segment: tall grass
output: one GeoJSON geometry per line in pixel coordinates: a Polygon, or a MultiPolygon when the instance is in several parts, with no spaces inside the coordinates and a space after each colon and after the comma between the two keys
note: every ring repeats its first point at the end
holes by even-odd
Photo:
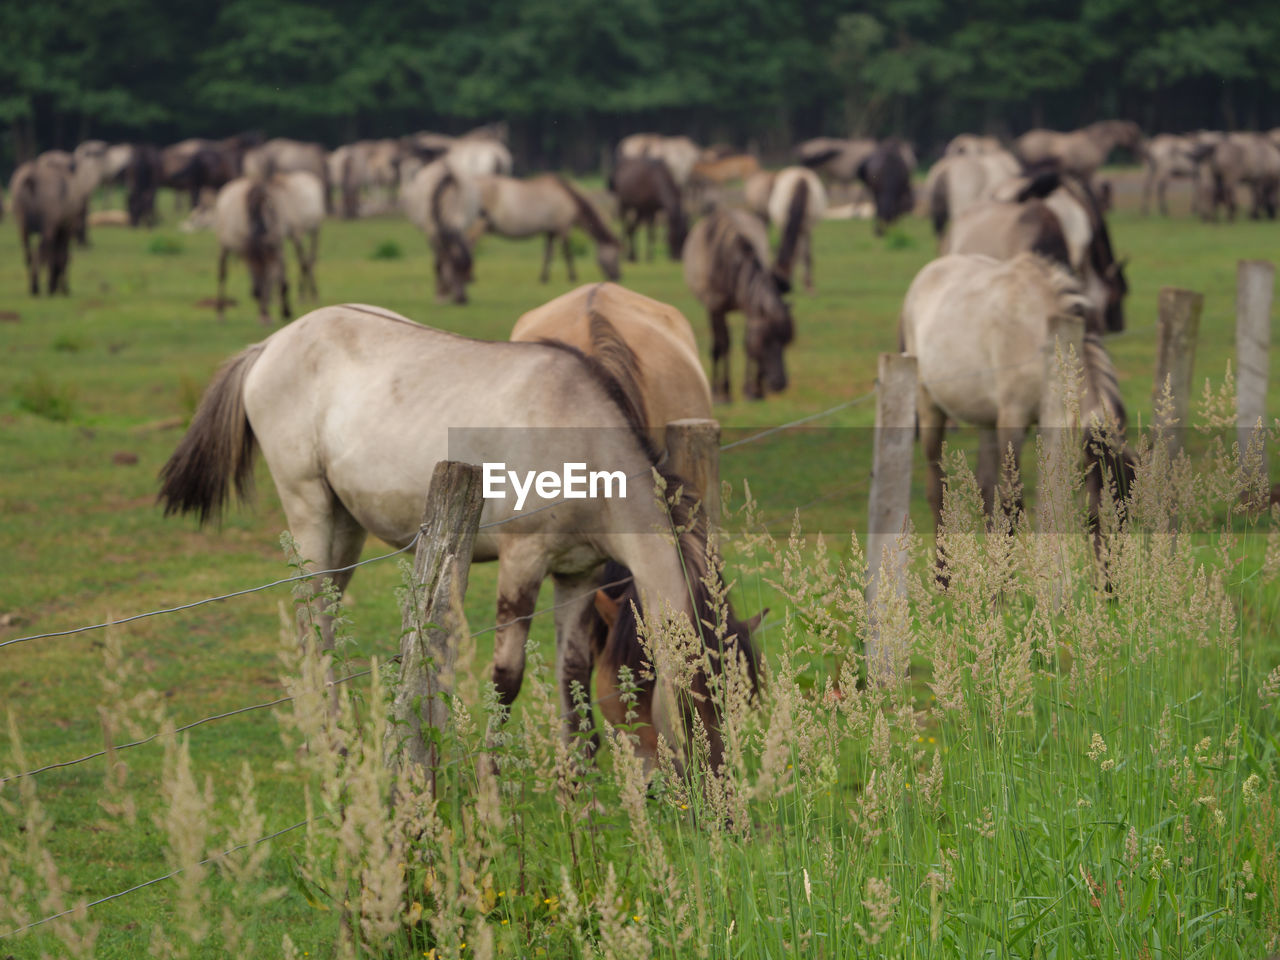
{"type": "MultiPolygon", "coordinates": [[[[625,730],[601,730],[609,748],[591,759],[591,707],[587,690],[564,738],[552,671],[532,643],[520,711],[509,717],[477,672],[475,640],[461,630],[448,729],[432,774],[397,763],[386,701],[396,669],[375,665],[369,681],[339,686],[336,712],[307,597],[299,595],[304,642],[298,646],[293,616],[282,616],[281,665],[291,702],[281,710],[282,758],[305,797],[305,835],[261,845],[268,819],[247,765],[233,795],[216,798],[151,691],[124,698],[133,664],[116,639],[106,643],[102,719],[106,743],[168,723],[161,807],[154,819],[173,871],[166,909],[147,936],[160,956],[599,957],[1256,957],[1280,945],[1280,786],[1276,780],[1280,681],[1275,635],[1280,507],[1262,515],[1239,451],[1208,435],[1195,465],[1150,441],[1137,444],[1138,477],[1126,502],[1103,504],[1097,536],[1043,534],[1016,508],[1001,531],[989,533],[976,483],[962,456],[952,454],[936,553],[910,535],[904,592],[882,588],[873,609],[863,600],[867,571],[856,537],[838,551],[795,525],[784,543],[767,533],[747,490],[723,546],[739,579],[788,598],[771,619],[767,680],[755,698],[740,663],[712,673],[711,692],[724,716],[725,767],[714,776],[701,766],[706,731],[664,753],[651,777],[625,730]],[[263,918],[281,897],[305,900],[311,921],[281,933],[263,918]],[[287,862],[291,890],[283,889],[271,860],[287,862]],[[693,773],[678,774],[677,750],[693,773]]],[[[0,927],[12,928],[75,906],[51,845],[36,779],[5,785],[0,802],[25,828],[0,851],[0,927]]],[[[3,950],[90,957],[103,922],[82,906],[3,950]]],[[[100,803],[110,829],[144,831],[124,764],[109,755],[100,803]]],[[[650,661],[678,674],[691,647],[689,630],[655,616],[643,625],[650,661]]],[[[1228,422],[1228,395],[1207,393],[1201,419],[1212,429],[1228,422]]],[[[1006,472],[999,502],[1020,502],[1018,478],[1006,472]]],[[[11,768],[25,769],[20,737],[11,728],[11,768]]]]}

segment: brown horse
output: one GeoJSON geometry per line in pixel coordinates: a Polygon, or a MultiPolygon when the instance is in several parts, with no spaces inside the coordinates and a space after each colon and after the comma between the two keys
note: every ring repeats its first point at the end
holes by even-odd
{"type": "Polygon", "coordinates": [[[780,393],[788,384],[783,352],[794,338],[794,324],[790,309],[781,296],[790,286],[769,269],[768,236],[761,221],[744,210],[718,209],[694,226],[685,244],[684,274],[687,285],[707,310],[712,333],[712,385],[717,400],[730,400],[729,371],[730,338],[726,317],[731,310],[742,310],[746,319],[745,345],[747,358],[743,390],[745,397],[762,399],[766,389],[780,393]]]}
{"type": "Polygon", "coordinates": [[[1143,137],[1141,129],[1134,122],[1122,120],[1104,120],[1068,133],[1039,129],[1028,131],[1014,142],[1013,151],[1025,165],[1032,166],[1051,162],[1059,164],[1064,171],[1089,181],[1114,149],[1121,146],[1139,159],[1143,156],[1143,137]]]}
{"type": "Polygon", "coordinates": [[[126,190],[126,204],[130,225],[136,227],[141,225],[154,226],[156,222],[155,197],[163,176],[160,150],[151,144],[131,144],[124,174],[126,190]]]}
{"type": "Polygon", "coordinates": [[[215,191],[242,174],[244,153],[262,142],[261,134],[254,133],[242,133],[220,140],[193,138],[165,147],[161,152],[161,170],[165,185],[180,191],[188,191],[192,210],[199,206],[202,192],[207,189],[215,191]]]}
{"type": "Polygon", "coordinates": [[[540,280],[548,283],[555,242],[559,239],[570,281],[577,281],[569,240],[571,229],[576,226],[586,231],[596,243],[598,264],[606,279],[617,281],[620,277],[620,241],[589,199],[563,177],[552,173],[525,180],[501,176],[484,176],[477,179],[483,228],[506,238],[519,239],[540,235],[545,235],[544,257],[540,280]]]}
{"type": "Polygon", "coordinates": [[[67,271],[70,255],[70,243],[83,210],[83,203],[74,185],[74,164],[69,154],[58,151],[47,153],[20,165],[12,176],[9,187],[11,210],[16,223],[28,273],[30,294],[39,294],[39,275],[42,267],[47,270],[47,292],[69,294],[67,271]],[[39,243],[33,256],[29,240],[33,234],[39,235],[39,243]]]}
{"type": "Polygon", "coordinates": [[[690,180],[694,167],[704,155],[704,150],[687,136],[668,136],[650,133],[641,133],[625,137],[617,146],[616,157],[618,161],[630,157],[646,157],[663,161],[667,166],[678,187],[683,190],[690,180]]]}
{"type": "Polygon", "coordinates": [[[796,161],[835,182],[850,184],[858,179],[857,172],[861,163],[875,151],[877,144],[875,140],[867,138],[843,139],[823,137],[806,141],[798,145],[793,152],[796,161]]]}
{"type": "Polygon", "coordinates": [[[274,174],[302,171],[312,174],[321,184],[324,192],[325,212],[332,213],[331,186],[327,152],[321,144],[284,138],[273,138],[258,146],[251,148],[244,154],[242,168],[244,175],[263,179],[274,174]]]}
{"type": "Polygon", "coordinates": [[[624,157],[619,160],[611,174],[608,185],[617,199],[630,261],[637,260],[636,232],[640,225],[646,225],[648,240],[648,260],[653,261],[655,221],[658,214],[663,214],[667,223],[668,253],[671,259],[679,261],[688,230],[679,187],[664,161],[648,157],[624,157]]]}
{"type": "Polygon", "coordinates": [[[857,165],[856,176],[870,189],[875,205],[875,231],[877,235],[883,234],[887,226],[898,218],[911,212],[914,206],[914,195],[911,185],[911,174],[914,157],[903,142],[895,138],[890,138],[881,142],[857,165]]]}

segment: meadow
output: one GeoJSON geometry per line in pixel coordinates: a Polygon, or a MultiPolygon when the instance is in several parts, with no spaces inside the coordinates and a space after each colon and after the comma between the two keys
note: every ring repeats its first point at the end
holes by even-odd
{"type": "MultiPolygon", "coordinates": [[[[1207,434],[1185,470],[1148,456],[1140,530],[1108,537],[1105,585],[1086,537],[1069,538],[1061,564],[1026,524],[1009,537],[985,538],[962,460],[956,459],[945,545],[958,571],[944,592],[931,575],[932,527],[917,475],[909,598],[880,615],[900,654],[891,683],[860,684],[869,613],[860,597],[873,398],[723,454],[720,475],[732,488],[725,563],[739,614],[770,608],[761,637],[770,677],[756,705],[729,681],[722,689],[733,761],[724,780],[646,784],[623,739],[586,770],[560,745],[550,680],[552,617],[535,618],[533,641],[542,661],[500,736],[486,738],[488,634],[463,642],[456,730],[445,745],[439,809],[421,803],[421,785],[398,785],[415,802],[387,803],[393,784],[380,759],[384,669],[355,680],[341,729],[327,728],[315,709],[315,660],[295,651],[289,585],[103,630],[0,646],[0,692],[8,725],[0,776],[44,766],[159,733],[153,743],[0,785],[0,933],[182,869],[176,877],[0,941],[0,956],[253,956],[1257,957],[1280,946],[1280,672],[1280,555],[1275,518],[1241,510],[1230,453],[1207,434]],[[296,699],[172,734],[175,726],[289,695],[296,699]],[[489,775],[480,755],[497,756],[501,778],[489,775]],[[307,821],[265,845],[251,841],[307,821]],[[343,750],[299,750],[322,740],[343,750]]],[[[233,509],[217,529],[160,515],[156,478],[212,374],[226,357],[262,337],[242,266],[233,267],[226,322],[214,319],[215,246],[209,233],[182,234],[166,194],[154,232],[101,228],[71,262],[71,298],[28,298],[13,225],[0,229],[0,643],[217,596],[289,576],[280,506],[261,462],[254,504],[233,509]]],[[[863,397],[873,389],[878,352],[896,350],[896,313],[913,274],[934,255],[928,224],[916,217],[877,239],[865,221],[824,222],[815,236],[816,295],[797,294],[787,393],[716,410],[729,441],[863,397]]],[[[1205,293],[1195,382],[1212,381],[1200,421],[1220,426],[1222,382],[1234,353],[1234,275],[1239,258],[1280,259],[1278,225],[1140,217],[1124,190],[1111,227],[1116,250],[1129,258],[1128,332],[1108,340],[1133,422],[1150,423],[1157,290],[1169,284],[1205,293]]],[[[404,219],[326,223],[317,274],[322,303],[369,302],[465,335],[504,340],[520,313],[572,288],[558,262],[547,285],[536,283],[541,244],[483,239],[468,307],[434,305],[426,242],[404,219]]],[[[360,673],[398,650],[401,561],[388,558],[358,571],[345,604],[340,673],[360,673]]],[[[624,264],[624,283],[685,311],[706,354],[707,325],[675,262],[624,264]]],[[[474,632],[494,624],[495,568],[473,568],[465,608],[474,632]]],[[[741,327],[735,324],[734,389],[741,390],[741,327]]],[[[590,255],[577,257],[580,281],[599,279],[590,255]]],[[[1268,412],[1280,413],[1280,380],[1273,377],[1268,412]]]]}

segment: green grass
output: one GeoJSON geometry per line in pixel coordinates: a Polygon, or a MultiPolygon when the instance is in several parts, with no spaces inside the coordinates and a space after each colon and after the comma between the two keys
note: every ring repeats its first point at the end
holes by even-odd
{"type": "MultiPolygon", "coordinates": [[[[1271,803],[1276,796],[1276,708],[1260,712],[1254,691],[1277,660],[1278,589],[1258,571],[1266,544],[1248,530],[1222,561],[1208,536],[1185,554],[1234,571],[1227,583],[1243,660],[1184,638],[1177,623],[1192,594],[1130,595],[1128,609],[1096,597],[1087,610],[1091,626],[1141,633],[1144,615],[1159,625],[1161,656],[1137,665],[1123,636],[1111,672],[1072,682],[1072,658],[1050,649],[1029,715],[995,726],[977,705],[985,688],[968,682],[969,718],[892,719],[886,763],[870,756],[857,714],[816,697],[791,704],[806,726],[837,731],[824,767],[808,734],[790,739],[791,791],[751,801],[749,821],[725,832],[670,803],[650,801],[650,815],[686,896],[666,905],[619,806],[578,819],[585,793],[562,809],[550,794],[509,797],[513,824],[491,866],[505,905],[465,917],[491,916],[504,956],[576,954],[561,897],[560,863],[586,898],[607,884],[606,862],[615,864],[626,911],[657,941],[678,934],[682,903],[719,956],[1140,956],[1201,956],[1260,955],[1267,937],[1266,901],[1228,897],[1242,863],[1263,871],[1267,855],[1250,832],[1269,814],[1240,800],[1239,783],[1258,772],[1271,803]],[[884,942],[872,948],[851,924],[869,925],[867,879],[886,877],[899,903],[884,942]],[[941,816],[909,800],[906,786],[928,771],[934,745],[948,758],[941,816]],[[874,841],[859,817],[871,771],[898,770],[874,841]],[[1157,880],[1147,877],[1157,841],[1171,851],[1183,817],[1202,842],[1157,880]],[[1160,763],[1189,763],[1195,784],[1221,798],[1225,827],[1160,763]],[[932,943],[928,871],[942,871],[955,850],[936,943],[932,943]],[[1138,830],[1142,865],[1136,881],[1122,860],[1129,826],[1138,830]],[[1106,772],[1085,751],[1097,731],[1120,764],[1106,772]],[[1169,706],[1167,755],[1155,755],[1164,707],[1169,706]],[[1234,760],[1223,744],[1237,721],[1245,728],[1234,760]],[[1194,746],[1206,735],[1213,746],[1200,763],[1194,746]]],[[[73,251],[70,298],[28,298],[12,226],[0,230],[0,309],[20,316],[0,327],[0,618],[0,641],[189,602],[287,576],[278,538],[284,519],[264,464],[259,463],[257,500],[209,531],[159,513],[156,473],[175,446],[200,390],[224,359],[261,336],[242,265],[232,267],[226,323],[200,302],[215,294],[215,246],[207,232],[171,239],[112,227],[94,230],[92,249],[73,251]]],[[[758,405],[739,400],[716,411],[729,439],[815,412],[873,389],[878,352],[896,350],[896,316],[905,288],[936,247],[924,220],[910,219],[879,240],[862,221],[821,224],[815,246],[818,294],[794,297],[798,337],[788,354],[791,389],[758,405]]],[[[505,338],[520,313],[572,288],[557,260],[549,285],[536,283],[542,244],[483,239],[468,307],[435,306],[427,242],[406,221],[383,219],[326,224],[317,271],[322,303],[373,302],[432,325],[487,339],[505,338]]],[[[1149,219],[1122,208],[1112,219],[1115,248],[1130,258],[1129,333],[1108,342],[1133,419],[1150,420],[1156,292],[1169,284],[1206,294],[1195,377],[1219,379],[1233,354],[1235,261],[1277,257],[1277,224],[1149,219]]],[[[280,611],[290,594],[279,588],[116,628],[131,672],[124,696],[155,689],[161,709],[178,724],[279,696],[280,611]]],[[[738,487],[747,479],[771,528],[784,534],[798,505],[805,531],[825,531],[834,556],[849,556],[849,532],[864,533],[873,403],[846,408],[810,428],[726,452],[720,474],[738,487]]],[[[35,782],[53,828],[47,842],[75,897],[101,897],[169,871],[157,814],[164,748],[154,743],[122,754],[141,812],[131,827],[102,811],[102,761],[43,773],[35,782]]],[[[104,636],[93,632],[0,648],[0,695],[22,739],[28,768],[101,749],[104,636]]],[[[193,729],[189,744],[198,782],[211,780],[224,824],[242,762],[252,766],[268,831],[301,820],[306,769],[281,770],[280,725],[268,710],[193,729]]],[[[358,571],[348,599],[351,668],[397,650],[399,569],[391,560],[358,571]]],[[[141,956],[158,921],[174,928],[175,887],[164,883],[94,908],[101,958],[141,956]]],[[[975,593],[921,612],[920,637],[945,635],[981,646],[977,623],[1009,638],[1044,630],[1024,592],[994,619],[982,619],[992,596],[975,593]]],[[[293,892],[245,917],[273,957],[282,931],[311,956],[331,955],[335,917],[293,892]]],[[[675,262],[624,264],[624,283],[685,311],[707,355],[707,325],[675,262]]],[[[796,691],[819,691],[843,658],[772,629],[762,639],[772,663],[790,660],[796,691]]],[[[769,606],[774,624],[803,606],[731,554],[738,612],[769,606]]],[[[492,624],[495,568],[475,567],[465,607],[473,629],[492,624]]],[[[259,888],[286,883],[300,838],[277,840],[259,888]]],[[[925,653],[918,648],[916,681],[891,703],[929,710],[925,653]]],[[[0,955],[37,956],[53,939],[0,940],[0,955]]],[[[448,804],[459,817],[476,784],[455,770],[448,804]]],[[[607,757],[589,783],[615,805],[614,764],[607,757]]],[[[763,721],[743,783],[755,783],[770,723],[763,721]]],[[[919,530],[931,530],[918,476],[912,516],[919,530]]],[[[551,617],[540,617],[532,635],[550,659],[551,617]]],[[[401,944],[401,956],[419,956],[429,947],[421,930],[401,944]]],[[[0,819],[0,842],[21,842],[14,815],[0,819]]],[[[734,392],[740,394],[741,330],[735,325],[734,392]]],[[[598,279],[593,257],[577,256],[581,281],[598,279]]],[[[226,903],[235,884],[213,881],[214,903],[226,903]]],[[[1280,378],[1273,378],[1268,410],[1280,412],[1280,378]]],[[[481,637],[475,663],[486,664],[490,651],[481,637]]],[[[0,800],[17,801],[17,788],[3,785],[0,800]]],[[[1153,590],[1173,574],[1151,573],[1153,590]]]]}

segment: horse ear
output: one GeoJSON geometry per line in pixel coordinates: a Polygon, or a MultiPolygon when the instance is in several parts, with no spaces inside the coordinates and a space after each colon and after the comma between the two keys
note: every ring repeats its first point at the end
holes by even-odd
{"type": "Polygon", "coordinates": [[[597,590],[593,599],[594,609],[604,622],[608,628],[612,629],[617,620],[620,608],[619,603],[602,590],[597,590]]]}
{"type": "Polygon", "coordinates": [[[746,627],[748,634],[754,634],[762,621],[769,611],[769,608],[764,608],[758,613],[744,622],[744,626],[746,627]]]}

